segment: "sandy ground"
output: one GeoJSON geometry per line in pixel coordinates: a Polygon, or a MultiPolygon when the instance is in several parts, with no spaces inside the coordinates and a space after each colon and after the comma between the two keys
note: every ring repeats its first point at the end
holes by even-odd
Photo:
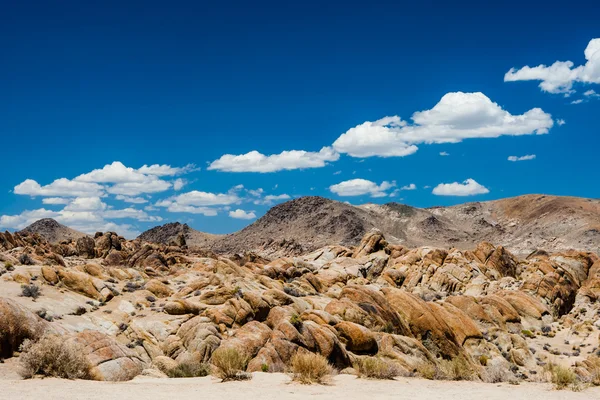
{"type": "Polygon", "coordinates": [[[318,399],[355,400],[362,399],[439,399],[448,400],[487,399],[491,400],[544,399],[600,399],[600,388],[588,388],[580,392],[553,390],[549,384],[523,383],[519,385],[501,384],[488,384],[476,382],[453,382],[433,381],[411,378],[400,378],[395,381],[379,381],[358,379],[349,375],[337,375],[328,386],[319,385],[307,386],[289,382],[289,377],[284,374],[255,373],[252,381],[220,383],[216,378],[163,379],[144,377],[139,377],[130,382],[116,383],[85,381],[72,381],[56,379],[13,380],[1,380],[2,399],[117,399],[121,400],[138,399],[195,399],[209,400],[214,399],[270,399],[287,400],[314,397],[318,399]]]}

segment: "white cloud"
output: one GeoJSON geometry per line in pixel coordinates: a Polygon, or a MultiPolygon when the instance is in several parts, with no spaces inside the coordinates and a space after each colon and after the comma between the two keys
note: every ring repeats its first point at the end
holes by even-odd
{"type": "Polygon", "coordinates": [[[187,192],[170,198],[157,203],[159,206],[166,201],[168,201],[182,205],[202,206],[228,205],[238,203],[242,200],[237,195],[229,193],[227,194],[218,194],[198,191],[194,190],[194,191],[187,192]]]}
{"type": "Polygon", "coordinates": [[[42,204],[56,205],[61,205],[68,204],[71,200],[66,198],[56,197],[51,197],[42,199],[42,204]]]}
{"type": "Polygon", "coordinates": [[[441,183],[434,188],[432,192],[433,194],[443,196],[468,196],[489,193],[489,190],[474,180],[470,178],[461,183],[455,182],[445,184],[441,183]]]}
{"type": "Polygon", "coordinates": [[[578,99],[573,101],[570,103],[574,105],[583,103],[583,100],[582,99],[578,99]]]}
{"type": "Polygon", "coordinates": [[[351,179],[353,180],[344,181],[329,187],[330,191],[340,196],[352,196],[369,195],[372,197],[384,197],[388,195],[386,191],[396,186],[395,181],[391,182],[384,181],[379,185],[371,181],[363,179],[351,179]]]}
{"type": "Polygon", "coordinates": [[[119,219],[128,218],[135,219],[139,221],[150,222],[158,221],[162,221],[162,218],[158,216],[150,216],[144,211],[132,208],[125,208],[116,210],[110,209],[103,212],[102,216],[108,219],[119,219]]]}
{"type": "Polygon", "coordinates": [[[146,181],[140,182],[126,182],[118,183],[108,188],[107,187],[107,192],[111,194],[127,196],[138,196],[142,194],[163,192],[171,188],[172,184],[169,182],[155,178],[148,177],[146,181]]]}
{"type": "Polygon", "coordinates": [[[21,214],[17,215],[4,215],[0,216],[0,227],[4,228],[15,229],[22,229],[34,222],[40,219],[47,218],[54,218],[60,215],[59,213],[54,211],[49,210],[43,209],[31,210],[24,210],[21,214]]]}
{"type": "Polygon", "coordinates": [[[255,213],[253,211],[247,212],[241,209],[236,209],[235,211],[231,211],[230,210],[229,215],[231,218],[248,220],[253,219],[257,218],[256,217],[255,213]]]}
{"type": "Polygon", "coordinates": [[[189,164],[183,167],[172,167],[169,165],[161,165],[155,164],[149,166],[145,165],[138,169],[139,172],[143,174],[159,176],[174,176],[183,174],[199,170],[194,164],[189,164]]]}
{"type": "Polygon", "coordinates": [[[176,191],[180,191],[187,183],[187,181],[181,178],[177,178],[173,183],[173,189],[176,191]]]}
{"type": "Polygon", "coordinates": [[[107,205],[98,197],[78,197],[71,201],[64,209],[64,211],[101,211],[106,209],[107,205]]]}
{"type": "Polygon", "coordinates": [[[254,200],[253,203],[259,205],[272,205],[276,203],[281,201],[288,200],[292,197],[291,196],[287,194],[282,194],[278,195],[268,195],[264,196],[264,198],[254,200]]]}
{"type": "Polygon", "coordinates": [[[584,96],[589,97],[600,97],[600,94],[596,93],[595,90],[589,90],[585,92],[584,91],[584,96]]]}
{"type": "Polygon", "coordinates": [[[451,155],[447,152],[443,151],[438,154],[441,156],[447,156],[451,155]]]}
{"type": "Polygon", "coordinates": [[[79,182],[69,180],[65,178],[60,178],[47,185],[42,186],[34,180],[28,179],[14,187],[14,193],[21,195],[52,197],[50,196],[67,197],[90,196],[102,196],[104,193],[104,189],[102,186],[95,183],[79,182]]]}
{"type": "Polygon", "coordinates": [[[144,174],[139,172],[131,167],[127,167],[121,162],[116,161],[111,164],[106,165],[100,169],[96,169],[88,173],[80,175],[73,180],[83,182],[106,183],[140,182],[144,182],[149,178],[144,174]]]}
{"type": "Polygon", "coordinates": [[[557,122],[557,125],[562,126],[566,124],[566,121],[563,119],[559,119],[555,122],[557,122]]]}
{"type": "Polygon", "coordinates": [[[186,213],[195,214],[201,214],[205,216],[215,216],[219,213],[216,209],[209,207],[199,207],[179,204],[171,202],[164,202],[160,206],[166,207],[167,211],[172,212],[186,213]]]}
{"type": "Polygon", "coordinates": [[[333,147],[338,153],[345,153],[355,157],[365,157],[378,156],[382,157],[405,156],[415,153],[418,149],[417,144],[446,143],[457,143],[469,138],[493,138],[505,135],[513,136],[548,133],[553,124],[551,115],[538,108],[534,108],[521,115],[513,115],[503,109],[482,93],[469,93],[457,92],[446,94],[432,109],[414,113],[412,117],[413,123],[409,124],[396,116],[383,118],[373,122],[369,121],[350,129],[334,142],[333,147]]]}
{"type": "Polygon", "coordinates": [[[408,191],[412,190],[416,190],[417,188],[415,184],[413,183],[410,184],[405,186],[403,186],[399,189],[402,190],[408,190],[408,191]]]}
{"type": "Polygon", "coordinates": [[[508,160],[513,162],[522,161],[532,160],[536,158],[536,155],[534,154],[530,154],[532,155],[518,156],[510,156],[509,155],[508,160]]]}
{"type": "Polygon", "coordinates": [[[570,94],[576,91],[572,89],[575,82],[588,83],[600,83],[600,37],[590,41],[584,52],[586,64],[575,67],[573,61],[556,61],[552,65],[548,66],[542,64],[535,67],[526,66],[520,69],[511,68],[505,75],[504,82],[521,81],[541,81],[539,86],[544,92],[570,94]]]}
{"type": "Polygon", "coordinates": [[[314,168],[324,167],[329,162],[338,161],[339,155],[330,147],[324,147],[318,152],[309,152],[300,150],[284,151],[281,153],[267,156],[255,151],[240,155],[236,155],[226,154],[214,161],[209,165],[208,170],[215,170],[227,172],[255,172],[266,173],[287,170],[314,168]]]}
{"type": "Polygon", "coordinates": [[[131,197],[122,195],[118,195],[114,197],[117,198],[115,199],[129,203],[136,204],[143,204],[148,202],[148,200],[144,198],[140,197],[131,197]]]}

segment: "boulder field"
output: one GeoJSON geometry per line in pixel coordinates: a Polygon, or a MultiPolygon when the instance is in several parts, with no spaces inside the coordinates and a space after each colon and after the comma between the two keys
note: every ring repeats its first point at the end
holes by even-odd
{"type": "Polygon", "coordinates": [[[213,352],[220,347],[237,349],[249,356],[248,371],[285,372],[293,355],[299,351],[318,352],[340,371],[351,367],[359,358],[375,356],[391,360],[408,376],[437,368],[446,361],[463,358],[478,379],[488,380],[494,371],[503,370],[510,379],[538,381],[548,362],[572,367],[582,378],[592,373],[588,359],[598,354],[600,323],[600,258],[592,252],[569,251],[551,254],[539,250],[520,260],[503,247],[483,242],[471,251],[422,247],[413,249],[387,243],[380,231],[372,230],[356,247],[328,246],[301,256],[269,260],[251,253],[223,255],[184,245],[165,245],[125,239],[110,231],[50,245],[38,234],[0,232],[0,358],[16,357],[22,342],[50,331],[79,344],[95,370],[93,375],[100,380],[128,380],[140,374],[163,372],[190,358],[209,363],[213,352]],[[23,297],[22,285],[36,285],[40,290],[39,298],[23,297]]]}

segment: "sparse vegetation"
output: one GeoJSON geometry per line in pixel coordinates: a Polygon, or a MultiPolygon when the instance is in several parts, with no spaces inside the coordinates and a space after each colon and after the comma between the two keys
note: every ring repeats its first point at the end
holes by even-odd
{"type": "Polygon", "coordinates": [[[167,372],[167,375],[171,378],[180,378],[199,377],[203,377],[209,375],[211,371],[210,365],[199,361],[194,359],[188,359],[190,360],[185,360],[179,363],[177,367],[172,369],[167,372]]]}
{"type": "Polygon", "coordinates": [[[547,365],[547,369],[550,373],[551,378],[551,382],[554,384],[554,388],[558,390],[562,390],[569,387],[574,390],[577,390],[578,378],[574,371],[570,368],[555,364],[551,363],[547,365]]]}
{"type": "Polygon", "coordinates": [[[79,316],[84,314],[87,313],[87,309],[86,308],[82,306],[79,306],[70,314],[74,315],[79,316]]]}
{"type": "Polygon", "coordinates": [[[479,361],[482,366],[487,366],[489,359],[489,357],[487,355],[483,354],[479,356],[479,361]]]}
{"type": "Polygon", "coordinates": [[[439,374],[438,369],[434,364],[425,362],[422,362],[416,367],[416,371],[419,376],[425,379],[432,380],[436,379],[439,374]]]}
{"type": "Polygon", "coordinates": [[[269,372],[269,365],[265,363],[264,362],[261,366],[261,371],[266,373],[269,372]]]}
{"type": "Polygon", "coordinates": [[[248,361],[248,356],[234,348],[219,348],[213,352],[211,362],[215,368],[212,372],[223,381],[240,380],[246,380],[251,379],[252,375],[245,372],[248,361]]]}
{"type": "Polygon", "coordinates": [[[6,270],[10,272],[10,271],[14,271],[14,266],[10,261],[9,263],[8,261],[4,263],[4,268],[5,266],[6,270]]]}
{"type": "Polygon", "coordinates": [[[25,340],[21,347],[20,366],[19,374],[25,379],[29,379],[37,375],[70,379],[92,379],[91,366],[84,354],[83,348],[75,343],[66,343],[62,337],[56,335],[46,334],[37,341],[25,340]]]}
{"type": "Polygon", "coordinates": [[[522,331],[521,329],[521,334],[529,338],[534,338],[535,336],[535,334],[529,330],[525,329],[523,329],[522,331]]]}
{"type": "Polygon", "coordinates": [[[400,367],[391,361],[377,357],[365,357],[357,360],[354,364],[354,368],[356,369],[358,377],[361,377],[375,379],[393,379],[396,377],[401,375],[402,371],[400,367]]]}
{"type": "Polygon", "coordinates": [[[29,254],[25,253],[24,253],[20,255],[18,259],[20,264],[23,265],[33,265],[35,264],[33,260],[29,254]]]}
{"type": "Polygon", "coordinates": [[[449,360],[442,360],[440,364],[440,369],[444,376],[444,379],[457,381],[460,380],[473,380],[477,374],[464,356],[459,356],[449,360]]]}
{"type": "Polygon", "coordinates": [[[296,329],[300,330],[302,327],[303,322],[300,316],[296,313],[295,313],[291,315],[289,321],[296,329]]]}
{"type": "Polygon", "coordinates": [[[24,297],[28,297],[34,299],[34,300],[38,298],[41,294],[41,290],[38,285],[32,284],[21,285],[21,295],[24,297]]]}
{"type": "Polygon", "coordinates": [[[320,354],[315,353],[303,352],[297,351],[291,359],[291,371],[293,380],[305,384],[313,384],[315,383],[322,384],[326,383],[333,373],[333,368],[329,363],[325,357],[320,354]]]}
{"type": "Polygon", "coordinates": [[[483,380],[488,383],[497,383],[510,381],[514,378],[512,374],[506,367],[499,363],[491,365],[485,369],[483,376],[483,380]]]}

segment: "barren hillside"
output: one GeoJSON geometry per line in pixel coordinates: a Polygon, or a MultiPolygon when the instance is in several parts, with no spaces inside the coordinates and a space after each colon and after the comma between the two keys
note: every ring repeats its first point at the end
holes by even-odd
{"type": "Polygon", "coordinates": [[[319,197],[303,197],[275,206],[264,216],[241,231],[216,239],[211,247],[218,252],[230,253],[254,250],[266,256],[275,256],[299,254],[330,244],[356,245],[364,234],[374,227],[380,229],[391,242],[411,247],[420,246],[454,247],[467,250],[483,240],[505,246],[516,254],[525,255],[537,249],[556,251],[571,249],[600,251],[600,200],[538,195],[527,195],[502,200],[468,203],[456,206],[421,209],[397,203],[390,203],[382,205],[368,204],[356,207],[351,205],[319,197]]]}
{"type": "Polygon", "coordinates": [[[73,239],[77,239],[81,237],[87,236],[86,234],[65,226],[50,218],[46,218],[37,221],[23,229],[21,232],[30,233],[36,233],[42,236],[50,243],[58,243],[62,241],[67,241],[73,239]]]}

